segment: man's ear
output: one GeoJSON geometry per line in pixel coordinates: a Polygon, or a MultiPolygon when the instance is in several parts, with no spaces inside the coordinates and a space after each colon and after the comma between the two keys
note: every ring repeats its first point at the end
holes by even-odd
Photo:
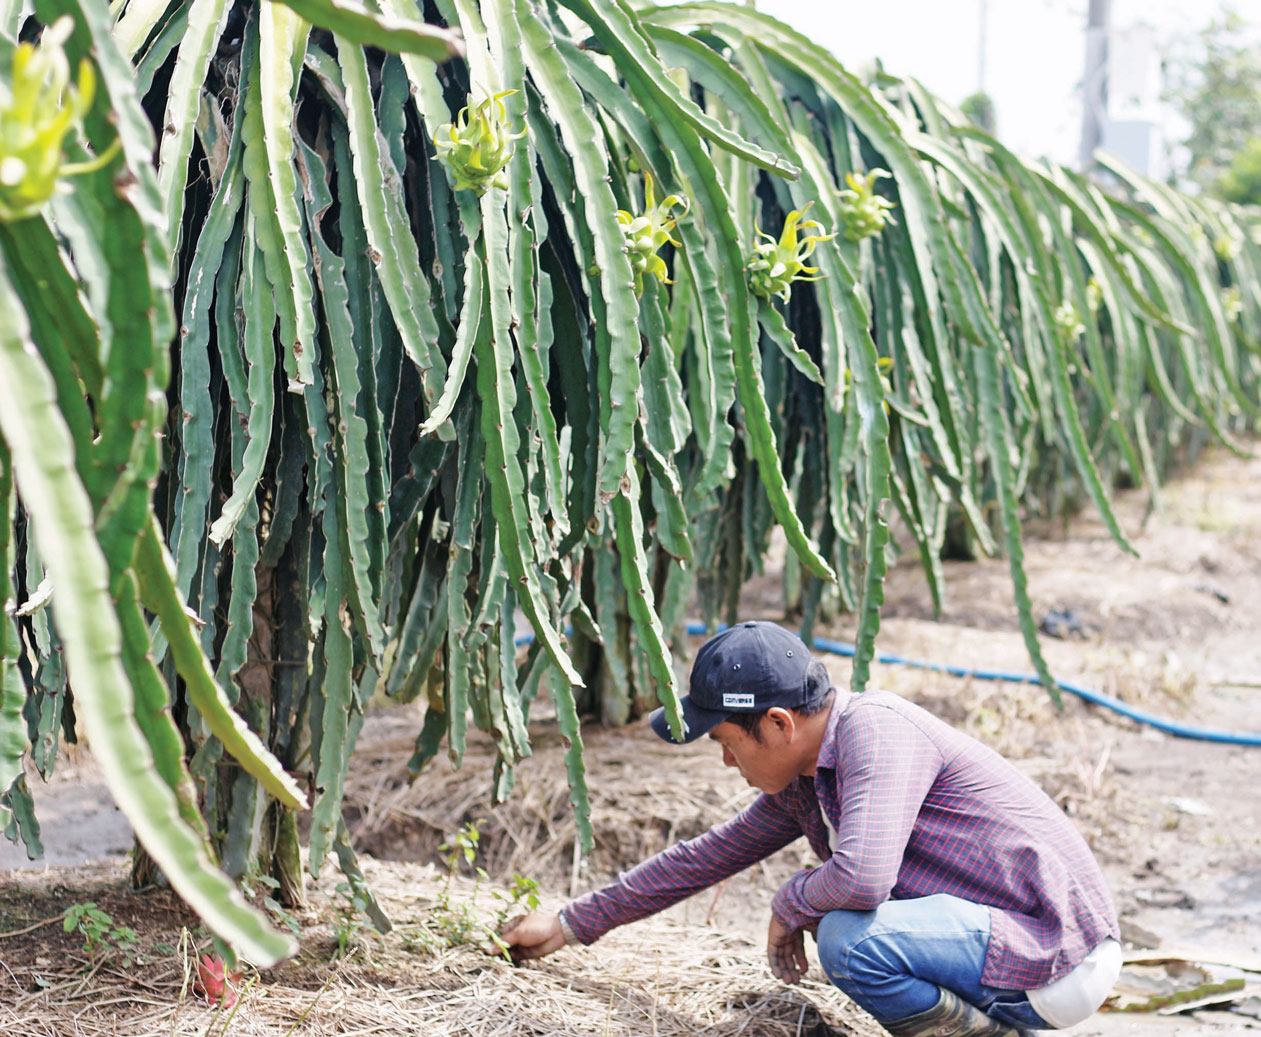
{"type": "Polygon", "coordinates": [[[771,707],[767,712],[762,723],[762,732],[764,737],[777,737],[785,741],[791,741],[795,733],[796,717],[791,711],[781,707],[771,707]]]}

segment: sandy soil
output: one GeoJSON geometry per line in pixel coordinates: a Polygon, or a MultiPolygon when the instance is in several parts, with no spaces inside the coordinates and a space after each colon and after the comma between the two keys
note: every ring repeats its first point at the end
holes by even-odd
{"type": "MultiPolygon", "coordinates": [[[[875,664],[871,684],[903,694],[1000,750],[1043,787],[1079,825],[1105,867],[1131,947],[1187,948],[1214,959],[1257,965],[1261,949],[1261,748],[1175,737],[1065,693],[1061,711],[1034,685],[950,677],[896,665],[875,664]]],[[[1138,556],[1122,551],[1095,516],[1084,515],[1067,526],[1031,530],[1026,561],[1035,615],[1068,610],[1082,629],[1067,638],[1044,637],[1044,653],[1058,680],[1095,690],[1175,723],[1232,732],[1261,732],[1261,642],[1255,618],[1261,610],[1261,462],[1213,453],[1192,473],[1164,488],[1161,511],[1149,515],[1146,494],[1121,494],[1116,511],[1138,556]]],[[[489,815],[502,866],[526,867],[560,891],[592,888],[672,839],[694,835],[752,798],[737,775],[725,770],[709,745],[665,747],[643,728],[587,734],[598,850],[584,872],[571,873],[562,793],[553,777],[558,761],[545,750],[520,770],[523,805],[491,813],[485,790],[449,773],[428,790],[404,787],[398,768],[410,751],[411,724],[379,717],[363,758],[373,777],[352,782],[365,811],[358,828],[365,844],[381,855],[424,859],[445,831],[472,817],[489,815]]],[[[890,572],[879,649],[903,657],[1020,673],[1031,670],[1015,617],[1008,566],[1001,560],[946,564],[948,599],[935,621],[922,573],[912,556],[890,572]]],[[[801,844],[667,913],[682,923],[712,925],[762,940],[771,896],[788,874],[815,861],[801,844]]],[[[1151,1034],[1202,1034],[1261,1029],[1257,1019],[1218,1009],[1168,1016],[1103,1013],[1069,1032],[1078,1037],[1151,1034]]],[[[750,584],[744,601],[747,618],[782,619],[779,577],[769,575],[750,584]]],[[[848,641],[854,629],[843,616],[816,634],[848,641]]],[[[825,656],[837,684],[849,682],[849,660],[825,656]]]]}
{"type": "MultiPolygon", "coordinates": [[[[1127,936],[1137,944],[1200,948],[1201,955],[1230,961],[1261,956],[1261,749],[1172,737],[1066,694],[1062,712],[1035,686],[941,676],[900,666],[876,664],[872,683],[907,696],[1001,750],[1072,815],[1096,851],[1114,891],[1127,936]]],[[[1030,536],[1027,563],[1035,614],[1071,609],[1083,628],[1080,636],[1043,640],[1053,673],[1177,722],[1232,731],[1261,731],[1261,644],[1256,617],[1261,609],[1261,463],[1212,453],[1193,473],[1165,487],[1162,510],[1144,522],[1146,495],[1122,494],[1117,511],[1139,556],[1125,554],[1092,515],[1030,536]]],[[[704,744],[682,750],[664,746],[640,725],[621,732],[586,731],[597,819],[598,851],[583,869],[572,869],[572,837],[555,745],[542,738],[536,758],[522,766],[514,803],[491,813],[476,741],[464,770],[451,774],[443,761],[413,787],[403,780],[416,718],[396,711],[371,718],[348,788],[361,847],[385,859],[429,860],[438,840],[465,820],[482,817],[487,865],[494,875],[521,871],[539,878],[553,898],[590,888],[669,840],[691,835],[740,806],[751,794],[704,744]]],[[[1030,669],[1015,618],[1005,561],[947,565],[948,599],[942,616],[934,621],[922,575],[911,556],[890,572],[880,650],[940,662],[1024,672],[1030,669]]],[[[129,834],[92,775],[90,760],[79,758],[48,786],[32,782],[44,825],[49,870],[125,848],[129,834]]],[[[787,875],[808,861],[804,847],[791,847],[775,858],[668,913],[681,924],[710,926],[761,941],[771,895],[787,875]]],[[[1172,1016],[1101,1014],[1070,1032],[1078,1037],[1151,1034],[1203,1034],[1261,1029],[1259,1020],[1218,1009],[1172,1016]]],[[[767,576],[749,587],[746,616],[781,619],[778,579],[767,576]]],[[[846,616],[816,632],[843,640],[853,635],[846,616]]],[[[826,660],[838,684],[848,680],[848,661],[831,655],[826,660]]],[[[0,871],[27,865],[0,842],[0,871]]]]}

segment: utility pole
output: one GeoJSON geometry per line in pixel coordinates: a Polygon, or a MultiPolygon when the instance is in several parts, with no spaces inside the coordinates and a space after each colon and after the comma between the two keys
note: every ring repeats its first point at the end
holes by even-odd
{"type": "Polygon", "coordinates": [[[1082,132],[1079,153],[1079,165],[1082,171],[1089,171],[1094,163],[1093,154],[1102,142],[1103,123],[1107,112],[1108,88],[1108,40],[1111,0],[1089,0],[1088,19],[1086,29],[1086,57],[1085,72],[1082,84],[1082,132]]]}
{"type": "Polygon", "coordinates": [[[979,30],[977,76],[977,93],[986,94],[987,49],[989,0],[979,0],[979,30]]]}

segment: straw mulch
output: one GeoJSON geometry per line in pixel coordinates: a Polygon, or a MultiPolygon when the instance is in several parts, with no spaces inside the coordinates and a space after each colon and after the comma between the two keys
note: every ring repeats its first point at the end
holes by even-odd
{"type": "Polygon", "coordinates": [[[531,724],[533,755],[517,764],[515,786],[506,804],[491,804],[494,744],[481,732],[471,732],[461,769],[454,770],[444,755],[433,761],[413,782],[406,767],[420,722],[405,710],[388,710],[369,717],[346,780],[345,799],[355,846],[380,858],[426,862],[436,859],[438,845],[468,821],[481,822],[480,860],[492,876],[530,875],[547,887],[576,893],[676,842],[699,834],[733,815],[756,796],[735,771],[724,767],[713,743],[673,746],[660,741],[643,723],[617,730],[588,726],[582,731],[596,850],[574,871],[575,828],[560,738],[550,723],[531,724]]]}
{"type": "MultiPolygon", "coordinates": [[[[665,744],[641,722],[616,730],[587,725],[582,732],[596,850],[574,869],[575,828],[560,739],[551,723],[531,724],[533,755],[516,765],[516,785],[506,803],[492,803],[493,742],[481,732],[471,731],[462,766],[456,771],[443,753],[413,780],[406,768],[421,720],[411,710],[395,708],[369,716],[344,786],[347,812],[356,847],[382,859],[428,862],[438,858],[437,846],[468,821],[480,822],[480,859],[492,876],[531,875],[546,887],[575,896],[677,841],[698,835],[737,812],[757,795],[734,771],[723,766],[716,747],[704,739],[684,747],[665,744]]],[[[1116,818],[1125,816],[1122,785],[1106,780],[1112,743],[1097,717],[1074,698],[1060,714],[1040,687],[947,679],[920,671],[888,669],[882,684],[929,709],[1009,757],[1076,821],[1092,844],[1116,844],[1116,818]]],[[[781,881],[811,858],[786,869],[771,863],[770,872],[781,881]]]]}
{"type": "MultiPolygon", "coordinates": [[[[614,931],[592,948],[568,949],[520,969],[471,947],[440,948],[433,935],[446,873],[434,865],[440,844],[468,821],[480,822],[479,862],[492,878],[481,884],[478,913],[488,920],[501,905],[490,896],[519,873],[537,879],[551,908],[677,840],[695,835],[736,812],[755,795],[707,743],[669,747],[640,725],[615,731],[584,730],[596,852],[575,866],[575,831],[559,740],[547,723],[533,730],[534,755],[517,766],[517,786],[507,804],[491,805],[492,743],[471,731],[463,768],[456,772],[443,757],[412,782],[406,768],[418,722],[397,708],[369,717],[346,784],[348,814],[369,882],[396,926],[385,938],[354,922],[347,954],[338,955],[335,905],[340,874],[328,867],[300,921],[302,956],[263,973],[246,969],[246,987],[236,1012],[208,1007],[190,990],[193,961],[210,944],[194,918],[171,893],[131,894],[124,865],[16,874],[0,882],[0,1033],[8,1037],[197,1037],[404,1034],[412,1035],[585,1034],[667,1037],[697,1033],[778,1037],[875,1037],[883,1031],[825,981],[818,969],[797,988],[784,987],[769,973],[761,941],[771,892],[805,861],[802,847],[791,847],[733,882],[666,914],[614,931]],[[79,935],[62,933],[60,913],[90,899],[140,935],[134,964],[88,958],[79,935]],[[718,918],[714,927],[688,923],[718,918]]],[[[1045,785],[1067,773],[1059,755],[1023,760],[1045,785]]],[[[463,876],[451,882],[451,898],[468,903],[473,885],[463,876]]],[[[1035,724],[1022,716],[1011,727],[1025,736],[1035,724]]]]}
{"type": "MultiPolygon", "coordinates": [[[[762,948],[749,938],[656,918],[617,930],[591,948],[569,948],[520,968],[473,948],[427,949],[445,876],[432,866],[365,861],[366,875],[396,925],[387,937],[356,927],[344,957],[337,957],[330,897],[337,880],[330,874],[311,895],[311,910],[303,917],[302,956],[261,974],[246,969],[245,988],[236,1012],[208,1007],[189,991],[192,950],[180,950],[180,927],[194,922],[170,893],[143,895],[126,892],[124,867],[79,869],[75,885],[58,875],[56,887],[36,890],[9,879],[0,890],[0,904],[9,929],[16,903],[58,911],[92,893],[117,921],[137,928],[142,959],[129,967],[110,961],[93,966],[52,914],[51,924],[16,937],[0,934],[0,1032],[9,1037],[182,1037],[403,1034],[412,1035],[578,1035],[679,1037],[703,1032],[718,1037],[873,1037],[882,1031],[817,973],[793,989],[779,984],[768,971],[762,948]]],[[[473,883],[458,877],[448,885],[452,901],[472,903],[473,883]]],[[[497,904],[483,882],[475,905],[488,920],[497,904]]]]}

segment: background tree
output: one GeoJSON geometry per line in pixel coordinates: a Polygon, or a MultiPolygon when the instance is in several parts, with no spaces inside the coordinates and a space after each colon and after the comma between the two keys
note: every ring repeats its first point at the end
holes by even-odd
{"type": "Polygon", "coordinates": [[[965,97],[960,104],[960,111],[982,130],[991,135],[996,134],[997,128],[995,107],[992,97],[984,91],[979,91],[965,97]]]}
{"type": "Polygon", "coordinates": [[[1184,42],[1165,64],[1170,83],[1167,97],[1190,124],[1190,133],[1182,143],[1187,152],[1185,176],[1196,185],[1232,202],[1256,204],[1261,198],[1255,191],[1255,168],[1261,143],[1261,27],[1227,7],[1188,42],[1184,42]]]}
{"type": "Polygon", "coordinates": [[[1241,205],[1261,206],[1261,136],[1254,136],[1246,142],[1236,154],[1223,174],[1215,183],[1213,191],[1226,201],[1241,205]]]}

